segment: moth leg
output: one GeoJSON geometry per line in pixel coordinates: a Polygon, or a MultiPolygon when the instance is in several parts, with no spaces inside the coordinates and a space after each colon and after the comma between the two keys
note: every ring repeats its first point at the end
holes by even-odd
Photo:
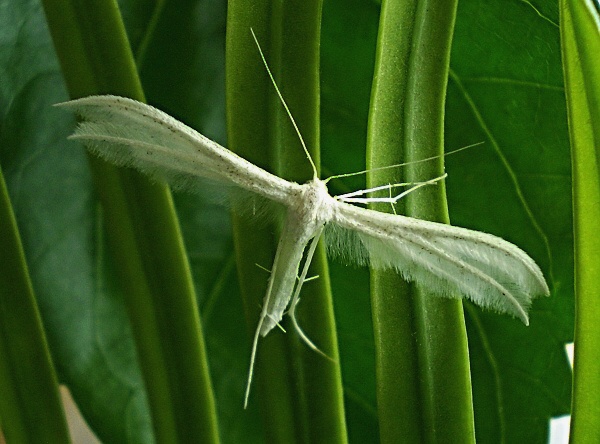
{"type": "MultiPolygon", "coordinates": [[[[304,280],[304,282],[308,282],[319,279],[320,277],[320,275],[316,275],[308,277],[304,280]]],[[[298,277],[298,281],[300,278],[301,277],[298,277]]]]}
{"type": "MultiPolygon", "coordinates": [[[[258,343],[262,326],[264,322],[265,318],[269,316],[268,311],[267,313],[268,304],[265,304],[262,308],[258,324],[253,338],[251,355],[250,360],[248,376],[244,400],[244,409],[247,409],[248,402],[254,371],[258,343]]],[[[270,279],[265,300],[268,301],[272,293],[273,287],[273,279],[270,279]]],[[[277,266],[277,261],[275,261],[272,272],[274,272],[277,266]]]]}
{"type": "Polygon", "coordinates": [[[365,190],[361,190],[358,192],[350,193],[346,195],[336,196],[337,199],[343,202],[350,203],[374,203],[378,202],[385,203],[396,203],[403,197],[419,188],[436,183],[447,177],[447,173],[443,175],[427,181],[415,183],[412,187],[397,195],[392,197],[353,197],[366,194],[385,189],[391,189],[392,187],[409,185],[404,183],[400,184],[393,184],[381,186],[365,190]]]}
{"type": "Polygon", "coordinates": [[[324,227],[321,227],[312,240],[307,253],[306,259],[292,298],[288,312],[295,330],[306,345],[314,351],[326,358],[333,361],[334,360],[318,348],[307,336],[299,325],[295,313],[296,308],[300,300],[300,292],[303,285],[306,280],[307,273],[313,257],[324,227]]]}
{"type": "MultiPolygon", "coordinates": [[[[257,263],[254,264],[260,269],[270,274],[271,272],[271,270],[257,263]]],[[[305,278],[304,282],[307,282],[318,279],[320,276],[318,275],[314,275],[316,276],[312,276],[305,278]]],[[[300,276],[297,276],[297,280],[300,280],[300,276]]],[[[269,316],[273,319],[275,319],[271,317],[272,316],[269,316]]]]}
{"type": "MultiPolygon", "coordinates": [[[[390,206],[394,215],[397,215],[396,206],[396,202],[390,202],[390,206]]],[[[390,184],[389,191],[389,198],[392,198],[392,188],[390,184]]]]}
{"type": "Polygon", "coordinates": [[[403,192],[392,198],[391,202],[392,204],[397,202],[403,197],[419,188],[423,187],[424,186],[434,184],[446,178],[447,177],[447,173],[445,173],[445,174],[427,181],[416,184],[403,192]]]}
{"type": "Polygon", "coordinates": [[[248,376],[245,394],[244,401],[244,409],[247,409],[248,402],[254,370],[254,366],[255,362],[258,343],[260,332],[263,322],[265,316],[261,312],[261,316],[256,330],[253,338],[252,349],[250,360],[248,376]]]}
{"type": "Polygon", "coordinates": [[[273,320],[275,324],[283,333],[287,333],[287,332],[283,326],[276,320],[276,318],[269,314],[268,314],[265,316],[273,320]]]}

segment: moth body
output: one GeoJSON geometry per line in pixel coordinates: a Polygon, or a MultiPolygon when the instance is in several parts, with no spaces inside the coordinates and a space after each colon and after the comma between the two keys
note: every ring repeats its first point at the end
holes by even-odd
{"type": "Polygon", "coordinates": [[[300,186],[294,198],[289,200],[286,215],[270,277],[268,290],[263,302],[263,310],[260,317],[264,320],[260,328],[261,337],[267,335],[281,320],[285,311],[291,300],[302,257],[308,243],[320,233],[324,225],[332,220],[337,202],[329,194],[324,181],[316,178],[300,186]]]}

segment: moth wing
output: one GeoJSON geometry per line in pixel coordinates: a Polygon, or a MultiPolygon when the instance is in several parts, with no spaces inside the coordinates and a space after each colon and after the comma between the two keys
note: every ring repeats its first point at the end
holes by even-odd
{"type": "Polygon", "coordinates": [[[549,294],[549,289],[539,267],[526,253],[514,245],[496,236],[453,226],[369,210],[339,202],[333,224],[328,234],[328,250],[332,255],[341,257],[347,261],[368,264],[377,269],[394,269],[407,280],[417,282],[436,295],[457,298],[463,295],[478,305],[515,316],[528,325],[528,310],[534,297],[549,294]]]}
{"type": "Polygon", "coordinates": [[[279,203],[287,204],[291,194],[300,186],[284,180],[256,166],[158,109],[134,100],[116,96],[105,95],[86,97],[57,105],[73,111],[82,119],[71,138],[83,142],[92,152],[109,161],[120,166],[133,167],[156,179],[165,181],[175,188],[194,190],[200,178],[226,186],[238,187],[279,203]]]}

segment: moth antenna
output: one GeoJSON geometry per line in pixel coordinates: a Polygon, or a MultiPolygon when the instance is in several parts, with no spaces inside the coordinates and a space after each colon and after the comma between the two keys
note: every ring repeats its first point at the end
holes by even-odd
{"type": "Polygon", "coordinates": [[[317,168],[308,150],[295,119],[294,119],[290,110],[280,91],[269,67],[261,47],[255,34],[252,28],[250,28],[253,37],[268,75],[285,110],[298,136],[305,154],[311,165],[313,172],[313,177],[315,180],[318,176],[317,168]]]}
{"type": "Polygon", "coordinates": [[[323,181],[327,184],[330,180],[342,178],[355,176],[364,174],[368,172],[378,171],[395,168],[412,164],[425,162],[436,159],[440,157],[446,157],[477,146],[483,145],[486,142],[477,142],[448,152],[443,154],[444,155],[433,156],[426,158],[397,164],[374,168],[369,169],[356,172],[342,174],[330,176],[323,181]]]}

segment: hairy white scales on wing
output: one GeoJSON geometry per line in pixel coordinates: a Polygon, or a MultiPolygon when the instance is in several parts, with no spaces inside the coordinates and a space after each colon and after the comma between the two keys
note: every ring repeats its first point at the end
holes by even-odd
{"type": "Polygon", "coordinates": [[[465,296],[481,306],[517,316],[528,325],[527,312],[534,296],[550,293],[539,267],[527,254],[512,244],[493,235],[437,223],[377,212],[339,203],[333,223],[346,230],[334,229],[329,231],[331,242],[328,246],[332,255],[338,255],[347,260],[363,264],[368,263],[375,268],[394,268],[408,280],[417,282],[437,295],[458,298],[465,296]],[[345,237],[354,242],[358,239],[361,245],[346,248],[345,237]]]}
{"type": "Polygon", "coordinates": [[[175,188],[192,189],[197,186],[198,178],[219,182],[225,186],[236,186],[287,206],[290,193],[298,192],[299,185],[282,179],[256,166],[158,109],[128,98],[107,95],[86,97],[57,105],[74,111],[82,119],[71,139],[80,140],[93,152],[116,165],[136,168],[152,177],[166,181],[175,188]]]}

